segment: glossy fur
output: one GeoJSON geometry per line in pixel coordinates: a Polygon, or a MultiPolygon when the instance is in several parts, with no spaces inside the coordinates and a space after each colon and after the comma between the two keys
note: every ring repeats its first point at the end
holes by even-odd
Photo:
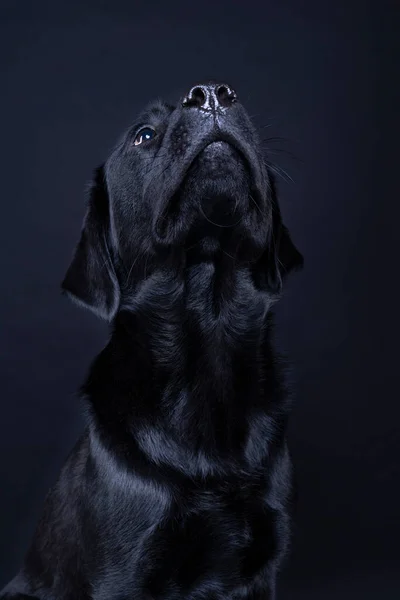
{"type": "Polygon", "coordinates": [[[286,274],[303,263],[282,222],[272,174],[266,166],[254,127],[231,87],[211,84],[194,88],[176,108],[158,102],[150,105],[123,137],[107,161],[95,172],[80,240],[62,286],[67,295],[112,323],[110,341],[93,363],[82,392],[87,410],[87,429],[69,457],[53,490],[48,494],[42,518],[18,576],[0,593],[1,599],[78,600],[275,600],[276,576],[289,543],[292,475],[285,435],[290,404],[280,367],[271,347],[271,307],[279,297],[286,274]],[[152,126],[156,137],[137,146],[133,143],[142,126],[152,126]]]}

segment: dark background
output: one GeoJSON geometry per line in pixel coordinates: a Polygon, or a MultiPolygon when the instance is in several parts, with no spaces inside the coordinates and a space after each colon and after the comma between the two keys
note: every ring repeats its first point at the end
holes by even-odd
{"type": "Polygon", "coordinates": [[[283,175],[280,187],[283,214],[296,242],[305,255],[306,269],[289,283],[285,297],[277,309],[279,346],[286,350],[294,366],[298,402],[291,421],[291,445],[298,471],[300,498],[293,555],[282,580],[282,599],[394,599],[400,597],[400,530],[399,287],[398,245],[399,227],[399,56],[400,6],[397,2],[345,0],[155,2],[145,3],[97,0],[33,2],[3,1],[0,8],[1,238],[0,353],[0,586],[15,574],[29,541],[45,495],[82,426],[77,391],[91,360],[107,340],[107,326],[61,297],[58,288],[79,233],[84,209],[83,190],[92,170],[107,154],[123,129],[146,103],[159,95],[175,101],[190,85],[211,77],[232,83],[266,137],[283,137],[265,142],[271,157],[294,181],[283,175]]]}

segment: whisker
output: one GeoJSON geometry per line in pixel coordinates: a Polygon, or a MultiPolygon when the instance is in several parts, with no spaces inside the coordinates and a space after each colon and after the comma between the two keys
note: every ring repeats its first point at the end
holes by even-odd
{"type": "Polygon", "coordinates": [[[235,257],[228,253],[226,250],[222,249],[222,252],[226,255],[233,260],[235,260],[235,257]]]}
{"type": "Polygon", "coordinates": [[[130,277],[133,269],[135,265],[138,261],[141,256],[140,252],[135,258],[133,261],[127,276],[126,282],[125,282],[127,286],[129,283],[130,277]]]}
{"type": "Polygon", "coordinates": [[[261,214],[263,214],[261,209],[258,204],[254,198],[250,193],[249,195],[250,199],[251,199],[260,213],[261,214]]]}
{"type": "Polygon", "coordinates": [[[205,214],[201,205],[202,204],[199,204],[199,208],[202,215],[208,222],[214,226],[225,229],[226,228],[231,228],[236,226],[242,221],[243,217],[240,218],[236,223],[229,225],[222,225],[214,222],[205,214]]]}
{"type": "Polygon", "coordinates": [[[265,163],[267,167],[268,168],[277,175],[281,177],[284,181],[289,182],[295,183],[292,177],[282,168],[268,161],[265,162],[265,163]]]}
{"type": "Polygon", "coordinates": [[[304,164],[304,160],[300,158],[290,151],[283,149],[277,149],[271,150],[270,148],[266,148],[266,151],[268,155],[284,155],[303,164],[304,164]]]}

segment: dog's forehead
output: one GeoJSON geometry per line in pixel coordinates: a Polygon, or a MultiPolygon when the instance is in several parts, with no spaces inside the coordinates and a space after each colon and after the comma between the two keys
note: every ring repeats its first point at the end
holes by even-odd
{"type": "Polygon", "coordinates": [[[137,120],[141,123],[150,122],[154,119],[161,120],[168,117],[176,108],[172,105],[167,103],[160,99],[158,99],[147,104],[145,108],[140,114],[137,120]]]}

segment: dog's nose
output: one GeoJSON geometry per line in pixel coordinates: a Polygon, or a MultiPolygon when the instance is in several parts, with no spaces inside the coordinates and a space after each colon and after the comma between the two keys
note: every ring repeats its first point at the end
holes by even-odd
{"type": "Polygon", "coordinates": [[[193,107],[211,111],[220,108],[230,108],[237,100],[237,94],[228,84],[208,84],[206,85],[197,85],[192,88],[183,100],[182,105],[185,107],[193,107]]]}

